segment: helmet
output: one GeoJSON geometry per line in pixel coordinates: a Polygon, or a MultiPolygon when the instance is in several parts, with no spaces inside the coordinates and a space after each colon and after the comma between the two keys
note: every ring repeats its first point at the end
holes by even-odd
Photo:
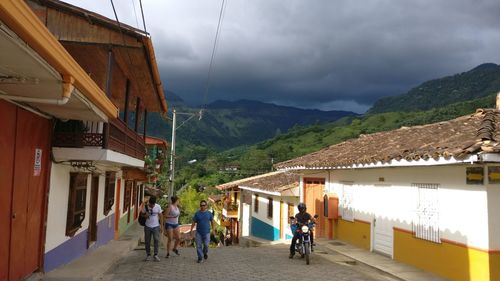
{"type": "Polygon", "coordinates": [[[306,210],[307,208],[305,203],[299,203],[298,206],[297,205],[299,211],[306,210]]]}

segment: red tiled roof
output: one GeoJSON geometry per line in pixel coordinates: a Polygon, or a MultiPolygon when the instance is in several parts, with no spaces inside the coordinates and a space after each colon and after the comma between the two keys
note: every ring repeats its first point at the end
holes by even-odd
{"type": "Polygon", "coordinates": [[[358,138],[349,140],[300,157],[276,164],[277,169],[342,167],[363,164],[387,163],[392,160],[402,160],[414,161],[422,159],[426,160],[432,158],[436,160],[442,157],[446,159],[454,158],[458,160],[463,160],[468,156],[484,152],[500,153],[500,145],[497,141],[499,132],[500,111],[492,109],[478,109],[476,113],[451,120],[432,124],[410,127],[404,127],[395,130],[359,136],[358,138]]]}
{"type": "Polygon", "coordinates": [[[148,136],[146,136],[145,140],[145,144],[148,145],[161,145],[165,147],[167,147],[167,141],[164,140],[159,138],[148,136]]]}
{"type": "Polygon", "coordinates": [[[241,187],[247,187],[256,189],[264,191],[277,192],[281,192],[289,189],[294,188],[299,186],[299,175],[294,173],[280,171],[274,172],[260,175],[235,181],[220,185],[216,188],[222,189],[226,189],[240,186],[241,187]]]}

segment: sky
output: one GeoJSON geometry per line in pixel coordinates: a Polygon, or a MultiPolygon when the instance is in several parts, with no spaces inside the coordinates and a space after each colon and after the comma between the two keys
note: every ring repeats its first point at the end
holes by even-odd
{"type": "MultiPolygon", "coordinates": [[[[363,113],[380,97],[402,94],[425,81],[467,71],[483,63],[490,62],[500,64],[500,27],[498,20],[500,0],[359,0],[226,0],[213,68],[209,79],[207,78],[222,0],[142,0],[147,30],[151,35],[161,76],[166,89],[175,93],[191,104],[205,104],[219,99],[228,100],[250,99],[282,105],[325,110],[345,110],[363,113]]],[[[132,26],[143,29],[139,0],[114,0],[119,20],[132,26]]],[[[114,19],[111,1],[97,0],[65,0],[70,3],[114,19]]]]}

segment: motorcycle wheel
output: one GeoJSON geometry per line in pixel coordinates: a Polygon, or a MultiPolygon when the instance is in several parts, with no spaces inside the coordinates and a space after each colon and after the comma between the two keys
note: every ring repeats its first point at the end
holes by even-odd
{"type": "Polygon", "coordinates": [[[306,244],[304,248],[304,253],[306,261],[306,264],[309,265],[310,263],[310,252],[311,254],[310,248],[310,244],[306,244]]]}

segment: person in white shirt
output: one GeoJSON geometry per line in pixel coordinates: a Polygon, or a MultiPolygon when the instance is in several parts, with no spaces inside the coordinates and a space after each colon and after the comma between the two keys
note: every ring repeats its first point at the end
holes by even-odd
{"type": "Polygon", "coordinates": [[[145,238],[145,248],[147,256],[146,255],[145,261],[149,261],[151,258],[151,236],[153,236],[154,244],[154,261],[160,261],[158,255],[161,226],[160,218],[162,211],[160,204],[156,204],[156,197],[151,196],[148,203],[142,208],[141,212],[141,216],[147,217],[144,228],[145,238]]]}

